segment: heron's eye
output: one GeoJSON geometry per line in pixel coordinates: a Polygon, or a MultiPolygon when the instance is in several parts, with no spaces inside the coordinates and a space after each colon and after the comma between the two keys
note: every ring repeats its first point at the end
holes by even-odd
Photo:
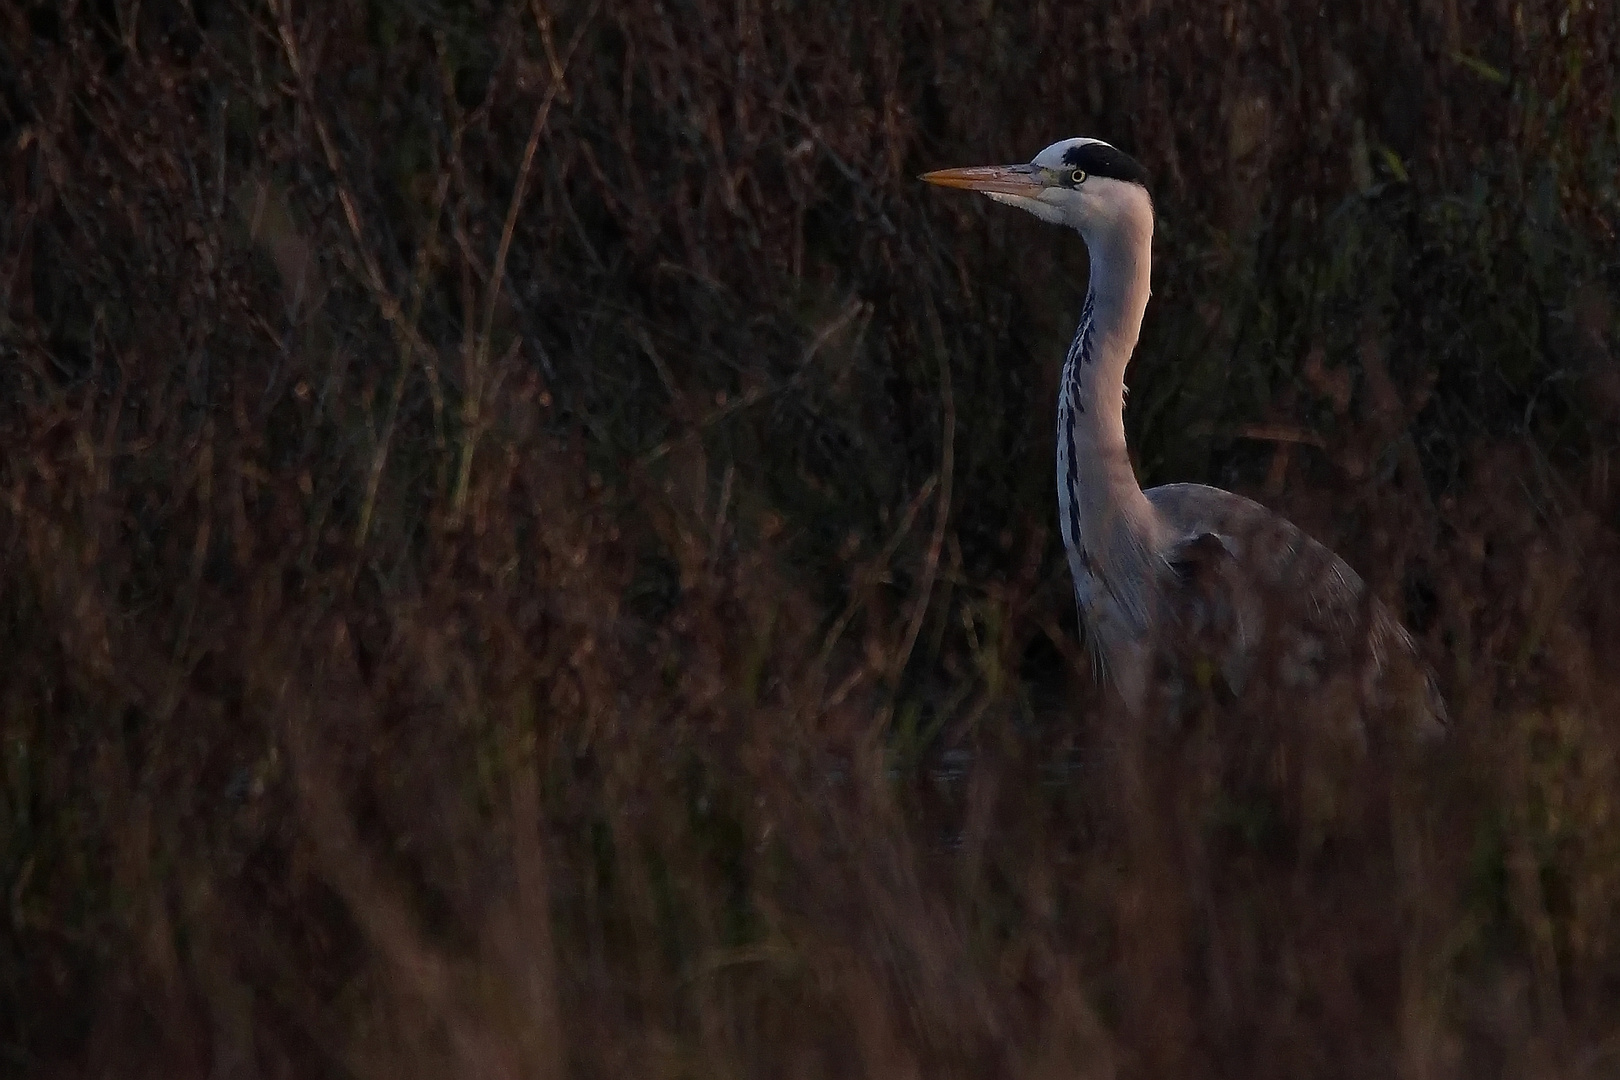
{"type": "Polygon", "coordinates": [[[1081,185],[1086,179],[1087,175],[1082,169],[1073,169],[1069,175],[1070,183],[1076,186],[1081,185]]]}

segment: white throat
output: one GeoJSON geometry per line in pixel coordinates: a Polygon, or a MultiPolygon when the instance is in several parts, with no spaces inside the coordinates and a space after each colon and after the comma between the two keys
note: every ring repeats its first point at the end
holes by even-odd
{"type": "Polygon", "coordinates": [[[1152,584],[1159,577],[1155,554],[1164,545],[1163,527],[1137,481],[1127,450],[1123,417],[1126,369],[1136,344],[1150,293],[1152,209],[1144,204],[1143,212],[1122,214],[1080,226],[1092,259],[1085,312],[1065,362],[1059,399],[1057,444],[1060,523],[1075,582],[1077,600],[1105,665],[1110,663],[1111,643],[1142,642],[1149,629],[1152,584]]]}

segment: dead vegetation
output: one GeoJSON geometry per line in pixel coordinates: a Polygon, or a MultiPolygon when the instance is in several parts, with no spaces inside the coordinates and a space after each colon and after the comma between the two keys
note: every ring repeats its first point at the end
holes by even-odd
{"type": "Polygon", "coordinates": [[[1364,5],[1357,13],[1295,1],[1005,6],[399,0],[83,0],[0,12],[0,951],[0,1064],[26,1076],[1605,1076],[1620,1068],[1619,554],[1616,495],[1620,35],[1602,3],[1364,5]],[[1079,243],[915,184],[924,167],[1020,159],[1054,138],[1083,131],[1127,145],[1159,178],[1158,278],[1128,414],[1146,479],[1204,479],[1255,493],[1346,554],[1413,626],[1451,698],[1453,737],[1430,761],[1360,768],[1366,815],[1330,799],[1311,834],[1233,777],[1265,723],[1122,740],[1076,649],[1068,580],[1051,523],[1051,395],[1086,273],[1079,243]]]}

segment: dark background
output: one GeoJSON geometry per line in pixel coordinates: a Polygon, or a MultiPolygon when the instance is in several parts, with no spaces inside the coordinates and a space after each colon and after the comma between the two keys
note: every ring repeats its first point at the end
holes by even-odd
{"type": "Polygon", "coordinates": [[[1613,466],[1620,427],[1620,21],[1603,0],[923,2],[270,0],[92,0],[0,9],[0,1069],[19,1075],[441,1076],[1608,1076],[1620,1071],[1620,551],[1613,466]],[[1052,508],[1052,394],[1087,275],[1083,244],[1018,213],[914,180],[931,167],[1012,162],[1075,133],[1115,141],[1156,177],[1155,285],[1127,413],[1143,483],[1201,479],[1256,495],[1338,549],[1409,623],[1451,700],[1452,734],[1394,817],[1399,842],[1291,856],[1244,799],[1161,774],[1179,840],[1091,797],[1090,746],[1113,718],[1080,653],[1052,508]]]}

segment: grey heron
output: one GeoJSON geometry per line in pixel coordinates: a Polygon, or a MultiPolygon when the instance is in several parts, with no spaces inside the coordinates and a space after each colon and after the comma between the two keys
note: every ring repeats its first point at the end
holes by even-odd
{"type": "Polygon", "coordinates": [[[920,177],[931,184],[970,190],[1080,233],[1090,254],[1089,283],[1078,328],[1065,358],[1058,397],[1056,454],[1059,521],[1081,620],[1096,666],[1133,714],[1174,704],[1189,690],[1188,656],[1205,684],[1216,673],[1235,694],[1262,677],[1297,701],[1326,707],[1339,700],[1358,716],[1379,701],[1423,738],[1441,732],[1445,708],[1407,630],[1343,560],[1289,522],[1250,499],[1210,486],[1183,482],[1142,490],[1128,454],[1123,416],[1126,373],[1148,304],[1155,211],[1142,166],[1118,148],[1094,138],[1071,138],[1051,144],[1026,164],[946,169],[920,177]]]}

